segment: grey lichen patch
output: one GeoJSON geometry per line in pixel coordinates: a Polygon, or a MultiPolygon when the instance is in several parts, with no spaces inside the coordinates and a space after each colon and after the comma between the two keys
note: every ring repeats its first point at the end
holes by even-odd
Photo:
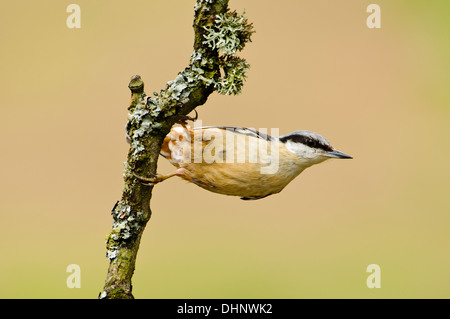
{"type": "Polygon", "coordinates": [[[124,177],[126,177],[132,174],[132,173],[134,166],[130,165],[131,164],[127,161],[123,162],[124,167],[123,176],[124,177]]]}
{"type": "Polygon", "coordinates": [[[181,94],[188,86],[187,82],[182,73],[179,73],[176,78],[172,81],[167,82],[167,91],[171,96],[174,100],[179,100],[181,94]]]}
{"type": "Polygon", "coordinates": [[[202,36],[206,39],[202,42],[213,50],[217,50],[220,54],[229,55],[235,54],[238,51],[242,50],[247,42],[251,41],[251,36],[254,32],[252,23],[248,23],[248,21],[244,14],[238,14],[236,11],[219,14],[217,15],[213,26],[205,26],[204,28],[207,32],[202,36]]]}
{"type": "Polygon", "coordinates": [[[130,140],[130,144],[133,151],[132,156],[135,157],[135,160],[139,159],[140,154],[145,150],[145,146],[142,140],[146,135],[159,130],[162,124],[158,121],[154,121],[160,116],[162,110],[160,104],[156,100],[150,98],[144,94],[142,94],[142,98],[130,112],[128,116],[128,120],[127,129],[130,129],[127,133],[130,140]]]}
{"type": "Polygon", "coordinates": [[[195,5],[194,7],[194,11],[198,11],[200,8],[204,6],[204,10],[208,11],[210,10],[210,6],[213,4],[214,0],[197,0],[195,5]]]}
{"type": "Polygon", "coordinates": [[[194,10],[196,10],[203,4],[212,4],[214,0],[197,0],[195,6],[194,5],[194,10]]]}
{"type": "Polygon", "coordinates": [[[128,115],[128,122],[127,127],[131,128],[128,133],[131,140],[131,146],[134,151],[132,156],[136,156],[145,149],[142,143],[139,138],[150,131],[151,127],[151,120],[149,116],[149,110],[145,101],[146,101],[145,94],[143,94],[142,99],[128,115]]]}
{"type": "MultiPolygon", "coordinates": [[[[214,88],[220,94],[228,95],[241,93],[244,81],[246,80],[246,74],[249,68],[249,64],[243,59],[235,56],[235,53],[243,49],[246,43],[251,41],[251,35],[254,33],[253,26],[243,14],[239,14],[235,11],[231,12],[227,12],[216,15],[214,22],[211,26],[206,26],[202,27],[207,31],[203,35],[204,39],[203,44],[219,53],[219,66],[222,72],[222,76],[218,79],[213,79],[214,88]]],[[[193,60],[199,59],[197,52],[190,58],[193,60]]]]}
{"type": "Polygon", "coordinates": [[[229,57],[221,63],[225,75],[221,78],[220,82],[215,82],[215,87],[219,94],[229,95],[233,94],[235,95],[241,93],[244,82],[246,78],[246,74],[249,68],[249,64],[245,61],[247,60],[237,57],[229,57]]]}
{"type": "Polygon", "coordinates": [[[216,74],[215,72],[211,72],[208,70],[212,70],[215,63],[216,63],[212,58],[208,58],[206,54],[202,50],[198,50],[193,52],[191,56],[190,61],[191,62],[190,67],[184,70],[185,76],[188,82],[189,83],[193,83],[198,82],[202,83],[207,86],[215,83],[214,78],[216,74]]]}
{"type": "Polygon", "coordinates": [[[142,226],[144,213],[143,211],[135,211],[127,204],[122,201],[118,201],[111,211],[113,218],[112,230],[107,239],[107,248],[106,257],[111,260],[113,260],[118,256],[120,248],[126,246],[130,241],[138,232],[142,226]]]}
{"type": "Polygon", "coordinates": [[[166,88],[159,93],[154,99],[149,99],[156,105],[162,105],[164,106],[162,110],[165,117],[174,115],[179,107],[191,102],[192,92],[200,87],[215,86],[215,78],[219,78],[219,73],[214,65],[217,65],[217,59],[208,58],[204,51],[198,50],[193,52],[190,59],[190,65],[181,72],[179,72],[175,79],[168,82],[166,88]]]}

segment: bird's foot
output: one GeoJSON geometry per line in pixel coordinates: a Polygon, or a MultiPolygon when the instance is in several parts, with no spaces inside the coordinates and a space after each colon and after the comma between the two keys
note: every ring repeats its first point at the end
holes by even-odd
{"type": "Polygon", "coordinates": [[[174,174],[168,175],[161,175],[157,174],[150,178],[137,175],[133,173],[133,176],[140,181],[141,181],[142,184],[146,186],[152,186],[165,180],[173,176],[174,176],[174,174]]]}
{"type": "Polygon", "coordinates": [[[195,109],[194,111],[195,113],[195,117],[193,117],[186,115],[179,115],[179,119],[177,120],[177,124],[178,123],[184,126],[185,125],[187,125],[187,121],[196,121],[198,118],[198,113],[195,109]]]}

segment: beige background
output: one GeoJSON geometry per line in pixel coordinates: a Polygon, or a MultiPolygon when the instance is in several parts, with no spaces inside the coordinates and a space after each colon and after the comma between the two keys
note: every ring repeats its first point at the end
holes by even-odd
{"type": "MultiPolygon", "coordinates": [[[[354,156],[353,160],[331,161],[308,169],[281,193],[259,201],[249,202],[208,192],[176,178],[155,187],[152,203],[153,215],[142,241],[133,282],[136,298],[335,298],[450,297],[449,272],[449,192],[450,46],[448,37],[450,5],[447,1],[375,1],[381,6],[382,29],[369,30],[365,23],[369,1],[295,0],[230,0],[230,7],[241,12],[245,9],[257,32],[241,54],[252,65],[241,96],[213,96],[198,110],[204,125],[232,125],[259,128],[279,128],[281,135],[297,129],[309,129],[324,135],[336,148],[354,156]],[[381,289],[366,288],[366,266],[373,263],[381,265],[381,289]]],[[[66,27],[68,1],[24,1],[0,1],[0,71],[1,94],[0,140],[2,147],[0,159],[0,298],[96,298],[106,275],[105,238],[111,227],[110,211],[122,190],[122,171],[128,148],[124,130],[130,93],[127,87],[131,75],[141,74],[148,93],[160,90],[187,65],[192,49],[193,0],[155,1],[76,1],[81,7],[82,29],[72,30],[66,27]],[[66,288],[66,266],[73,263],[81,266],[81,289],[66,288]]],[[[169,173],[175,169],[161,158],[159,172],[169,173]]]]}

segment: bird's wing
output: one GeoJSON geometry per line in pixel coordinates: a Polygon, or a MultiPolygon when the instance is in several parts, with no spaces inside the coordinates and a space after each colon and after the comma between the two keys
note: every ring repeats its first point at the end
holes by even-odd
{"type": "Polygon", "coordinates": [[[254,129],[246,128],[242,127],[222,126],[206,126],[204,127],[197,127],[193,130],[202,129],[214,128],[226,130],[239,134],[242,134],[258,138],[263,139],[267,141],[271,141],[275,138],[267,134],[262,133],[254,129]]]}

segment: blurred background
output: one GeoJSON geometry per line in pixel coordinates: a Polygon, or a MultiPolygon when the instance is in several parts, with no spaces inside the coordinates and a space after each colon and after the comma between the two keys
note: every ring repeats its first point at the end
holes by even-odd
{"type": "MultiPolygon", "coordinates": [[[[325,136],[337,149],[354,156],[354,160],[330,161],[307,170],[281,193],[262,200],[245,202],[237,198],[214,194],[175,178],[155,187],[151,204],[153,213],[142,240],[133,281],[133,292],[136,298],[450,298],[449,212],[450,54],[450,5],[448,1],[375,0],[381,8],[381,29],[369,29],[366,24],[368,1],[230,0],[230,8],[245,13],[257,31],[241,55],[252,65],[241,96],[211,95],[206,104],[197,109],[204,125],[224,125],[279,129],[281,134],[304,128],[325,136]],[[368,264],[378,264],[381,269],[381,288],[369,289],[366,284],[368,264]]],[[[0,175],[0,298],[96,298],[103,286],[109,261],[105,258],[105,239],[111,227],[110,211],[123,192],[122,172],[128,149],[125,139],[130,76],[137,74],[142,76],[147,94],[160,90],[188,65],[193,43],[193,0],[75,1],[81,8],[81,29],[69,29],[66,24],[68,0],[24,1],[0,1],[0,107],[0,175]],[[66,284],[68,264],[78,264],[81,269],[81,288],[69,289],[66,284]]],[[[175,169],[161,157],[158,172],[170,173],[175,169]]]]}

